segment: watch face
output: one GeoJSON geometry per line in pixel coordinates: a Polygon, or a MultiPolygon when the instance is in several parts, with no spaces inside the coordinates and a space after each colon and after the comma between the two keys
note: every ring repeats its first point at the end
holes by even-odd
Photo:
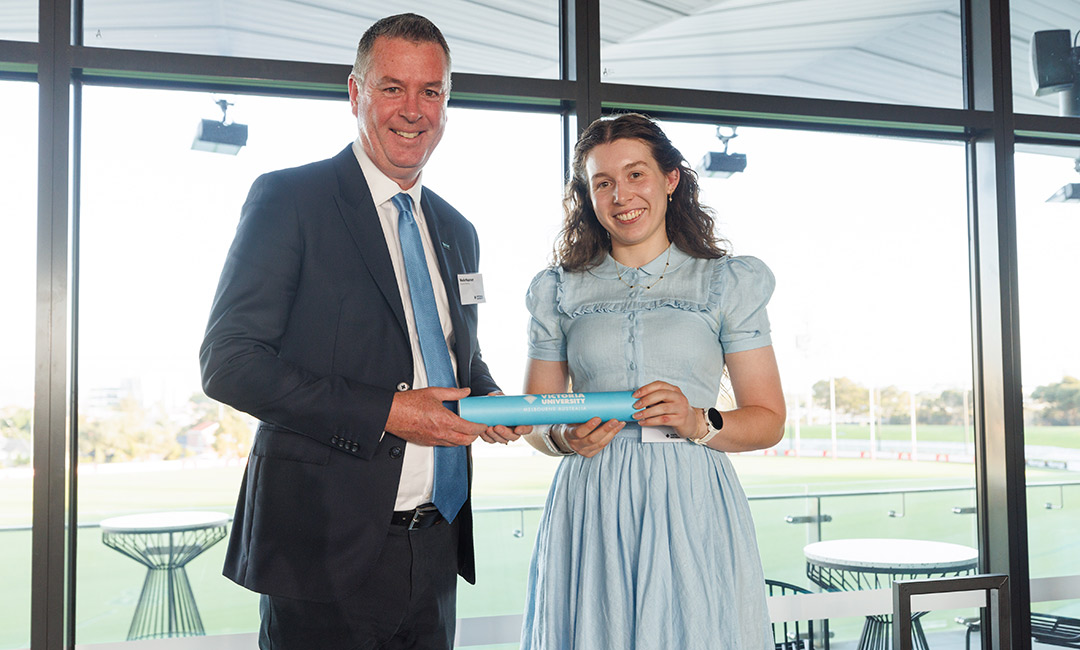
{"type": "Polygon", "coordinates": [[[707,411],[707,416],[712,427],[716,429],[721,429],[723,425],[723,421],[721,413],[716,408],[709,408],[707,411]]]}

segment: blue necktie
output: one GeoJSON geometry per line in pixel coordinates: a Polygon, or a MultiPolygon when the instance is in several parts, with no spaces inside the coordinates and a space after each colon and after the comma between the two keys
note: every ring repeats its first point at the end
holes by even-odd
{"type": "MultiPolygon", "coordinates": [[[[420,345],[429,386],[457,387],[445,338],[443,334],[421,238],[411,207],[410,196],[401,192],[391,199],[399,213],[399,236],[420,345]]],[[[434,475],[433,503],[447,521],[452,522],[466,500],[467,488],[467,454],[464,446],[435,446],[434,451],[434,475]]]]}

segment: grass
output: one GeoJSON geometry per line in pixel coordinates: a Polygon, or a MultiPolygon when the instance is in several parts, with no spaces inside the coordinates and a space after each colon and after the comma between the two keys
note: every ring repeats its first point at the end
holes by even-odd
{"type": "MultiPolygon", "coordinates": [[[[732,457],[751,502],[764,566],[769,577],[807,585],[801,547],[813,539],[814,528],[786,523],[786,516],[810,513],[813,501],[808,499],[762,499],[767,496],[948,486],[959,491],[867,496],[853,495],[823,498],[821,507],[833,520],[823,526],[823,538],[862,537],[924,538],[974,545],[975,516],[953,514],[952,507],[973,505],[974,467],[966,464],[744,455],[732,457]]],[[[116,473],[84,467],[79,474],[80,522],[96,522],[105,517],[152,510],[201,509],[231,512],[242,470],[237,466],[166,471],[116,473]]],[[[522,612],[528,563],[540,514],[538,510],[484,513],[476,518],[478,585],[461,584],[458,615],[465,617],[517,614],[522,612]]],[[[77,640],[81,645],[125,639],[144,574],[142,566],[102,544],[99,528],[80,528],[77,541],[77,640]]],[[[1076,497],[1057,488],[1031,487],[1028,492],[1032,576],[1058,575],[1080,552],[1080,541],[1060,532],[1080,529],[1080,508],[1070,508],[1076,497]],[[1044,503],[1058,504],[1064,495],[1064,508],[1046,509],[1044,503]]],[[[252,631],[258,626],[257,597],[220,576],[226,545],[223,540],[190,563],[187,569],[207,633],[220,634],[252,631]]],[[[476,456],[476,507],[542,505],[557,460],[543,457],[496,453],[476,456]]],[[[28,647],[31,532],[0,532],[0,554],[8,560],[0,566],[0,649],[28,647]]],[[[0,525],[29,525],[30,477],[0,476],[0,525]]],[[[1029,469],[1029,482],[1070,479],[1071,473],[1029,469]]],[[[859,620],[835,623],[837,639],[858,635],[859,620]]],[[[927,619],[927,625],[949,627],[951,614],[927,619]]]]}

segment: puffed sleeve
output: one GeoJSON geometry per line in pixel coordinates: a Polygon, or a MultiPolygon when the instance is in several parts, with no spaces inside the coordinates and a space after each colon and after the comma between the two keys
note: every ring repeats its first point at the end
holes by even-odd
{"type": "Polygon", "coordinates": [[[740,256],[721,259],[715,268],[711,285],[712,299],[718,303],[720,325],[719,338],[725,353],[734,353],[771,345],[770,326],[766,310],[766,306],[774,290],[775,280],[772,272],[760,259],[748,256],[740,256]]]}
{"type": "Polygon", "coordinates": [[[537,274],[532,281],[526,295],[526,304],[531,316],[528,328],[528,357],[546,361],[563,361],[567,359],[565,338],[560,324],[560,318],[557,306],[557,299],[559,279],[557,270],[549,268],[537,274]]]}

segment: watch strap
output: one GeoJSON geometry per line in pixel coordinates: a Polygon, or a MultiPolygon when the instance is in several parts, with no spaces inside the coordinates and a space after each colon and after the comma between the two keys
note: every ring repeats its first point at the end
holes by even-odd
{"type": "Polygon", "coordinates": [[[693,442],[700,445],[707,446],[708,442],[719,433],[723,425],[723,421],[721,413],[713,407],[703,409],[703,415],[707,430],[705,435],[691,440],[693,442]],[[719,421],[720,427],[715,426],[714,420],[719,421]]]}

